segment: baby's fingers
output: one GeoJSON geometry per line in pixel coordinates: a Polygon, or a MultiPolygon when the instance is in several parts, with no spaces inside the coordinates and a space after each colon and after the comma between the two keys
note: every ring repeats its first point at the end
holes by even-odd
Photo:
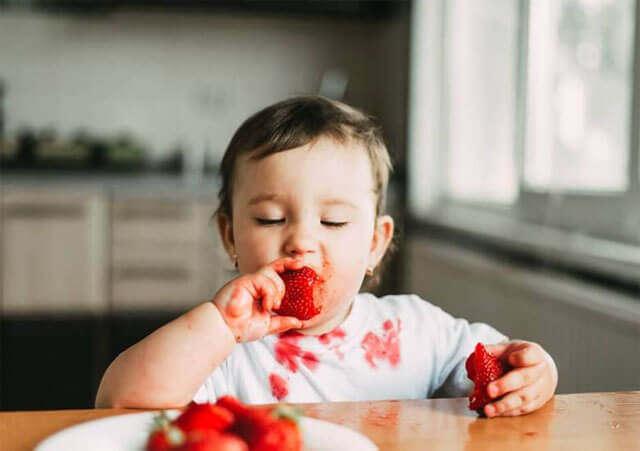
{"type": "Polygon", "coordinates": [[[487,393],[492,399],[532,384],[541,378],[545,369],[545,365],[542,363],[522,368],[518,368],[510,371],[500,378],[487,385],[487,393]]]}
{"type": "Polygon", "coordinates": [[[540,401],[533,401],[533,402],[526,404],[514,409],[505,412],[500,414],[500,416],[505,417],[509,417],[523,415],[530,413],[539,408],[538,403],[540,401]]]}
{"type": "Polygon", "coordinates": [[[294,270],[301,269],[304,265],[303,261],[290,257],[283,257],[272,262],[267,266],[275,270],[278,274],[284,272],[288,270],[294,270]]]}
{"type": "Polygon", "coordinates": [[[484,410],[487,417],[500,416],[512,416],[521,414],[536,409],[538,400],[541,396],[541,384],[539,380],[530,385],[508,394],[501,399],[493,403],[487,405],[484,410]],[[526,410],[530,408],[532,410],[526,410]]]}
{"type": "Polygon", "coordinates": [[[538,364],[544,361],[544,353],[541,347],[534,343],[526,343],[526,345],[519,349],[515,350],[508,355],[508,363],[514,367],[525,367],[538,364]]]}
{"type": "Polygon", "coordinates": [[[263,273],[258,273],[255,278],[254,282],[260,294],[261,302],[261,306],[264,311],[271,312],[279,301],[281,297],[279,293],[280,289],[271,277],[263,273]]]}
{"type": "Polygon", "coordinates": [[[302,324],[300,320],[294,317],[282,316],[272,316],[270,320],[269,331],[268,329],[269,334],[276,334],[284,332],[291,329],[297,329],[301,328],[302,324]]]}

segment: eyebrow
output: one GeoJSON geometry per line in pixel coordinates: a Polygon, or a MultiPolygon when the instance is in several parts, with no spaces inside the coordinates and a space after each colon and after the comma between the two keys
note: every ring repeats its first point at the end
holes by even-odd
{"type": "Polygon", "coordinates": [[[344,199],[338,198],[332,198],[321,201],[321,204],[326,206],[337,205],[341,205],[349,207],[354,209],[358,209],[357,205],[351,202],[344,199]]]}
{"type": "MultiPolygon", "coordinates": [[[[279,201],[284,197],[275,193],[266,193],[264,194],[260,194],[250,199],[248,203],[249,206],[255,205],[267,201],[279,201]]],[[[344,199],[338,198],[331,198],[320,201],[323,206],[341,205],[355,209],[359,209],[357,205],[351,202],[344,199]]]]}
{"type": "Polygon", "coordinates": [[[253,205],[258,204],[262,202],[269,201],[276,201],[282,198],[283,197],[279,195],[274,193],[264,193],[266,194],[261,194],[254,197],[249,200],[248,205],[253,205]]]}

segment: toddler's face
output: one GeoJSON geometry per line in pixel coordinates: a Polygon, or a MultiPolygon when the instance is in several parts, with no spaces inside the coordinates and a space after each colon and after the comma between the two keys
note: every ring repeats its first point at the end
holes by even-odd
{"type": "MultiPolygon", "coordinates": [[[[276,259],[287,256],[298,258],[318,273],[322,282],[317,294],[322,313],[305,323],[305,328],[321,326],[340,314],[358,291],[363,280],[367,267],[377,265],[391,237],[380,236],[380,227],[376,223],[374,183],[369,158],[363,148],[348,148],[328,138],[322,138],[311,144],[271,155],[259,160],[251,160],[247,155],[238,160],[232,194],[232,227],[223,227],[223,237],[229,250],[237,255],[240,273],[253,272],[276,259]]],[[[391,218],[383,217],[387,234],[393,229],[391,218]]]]}

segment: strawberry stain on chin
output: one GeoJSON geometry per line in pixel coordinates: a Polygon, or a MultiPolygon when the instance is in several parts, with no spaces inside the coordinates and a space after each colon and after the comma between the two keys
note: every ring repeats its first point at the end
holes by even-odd
{"type": "Polygon", "coordinates": [[[371,368],[377,368],[376,360],[387,361],[393,367],[397,366],[400,361],[400,343],[399,336],[401,328],[401,320],[397,319],[395,324],[390,320],[384,321],[382,325],[383,332],[379,335],[371,331],[366,334],[362,340],[361,345],[365,353],[365,359],[371,368]]]}
{"type": "Polygon", "coordinates": [[[305,336],[301,334],[294,331],[281,334],[274,346],[274,350],[276,361],[291,372],[297,372],[301,364],[313,371],[319,363],[319,360],[314,353],[302,349],[299,344],[299,340],[305,336]]]}
{"type": "Polygon", "coordinates": [[[269,373],[269,381],[272,395],[279,401],[283,399],[287,396],[289,391],[288,388],[288,384],[286,380],[279,375],[275,373],[269,373]]]}
{"type": "Polygon", "coordinates": [[[326,284],[327,280],[331,279],[333,272],[332,265],[326,259],[322,264],[322,268],[316,274],[316,279],[313,290],[313,304],[316,311],[314,318],[323,312],[323,299],[327,299],[329,291],[326,284]]]}

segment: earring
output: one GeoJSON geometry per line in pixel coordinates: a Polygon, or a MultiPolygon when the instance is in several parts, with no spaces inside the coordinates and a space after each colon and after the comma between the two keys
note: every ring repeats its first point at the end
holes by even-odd
{"type": "Polygon", "coordinates": [[[374,268],[371,266],[369,266],[366,270],[366,275],[370,277],[373,276],[374,272],[374,268]]]}
{"type": "Polygon", "coordinates": [[[235,269],[238,269],[238,258],[237,254],[234,254],[231,256],[233,264],[235,269]]]}

